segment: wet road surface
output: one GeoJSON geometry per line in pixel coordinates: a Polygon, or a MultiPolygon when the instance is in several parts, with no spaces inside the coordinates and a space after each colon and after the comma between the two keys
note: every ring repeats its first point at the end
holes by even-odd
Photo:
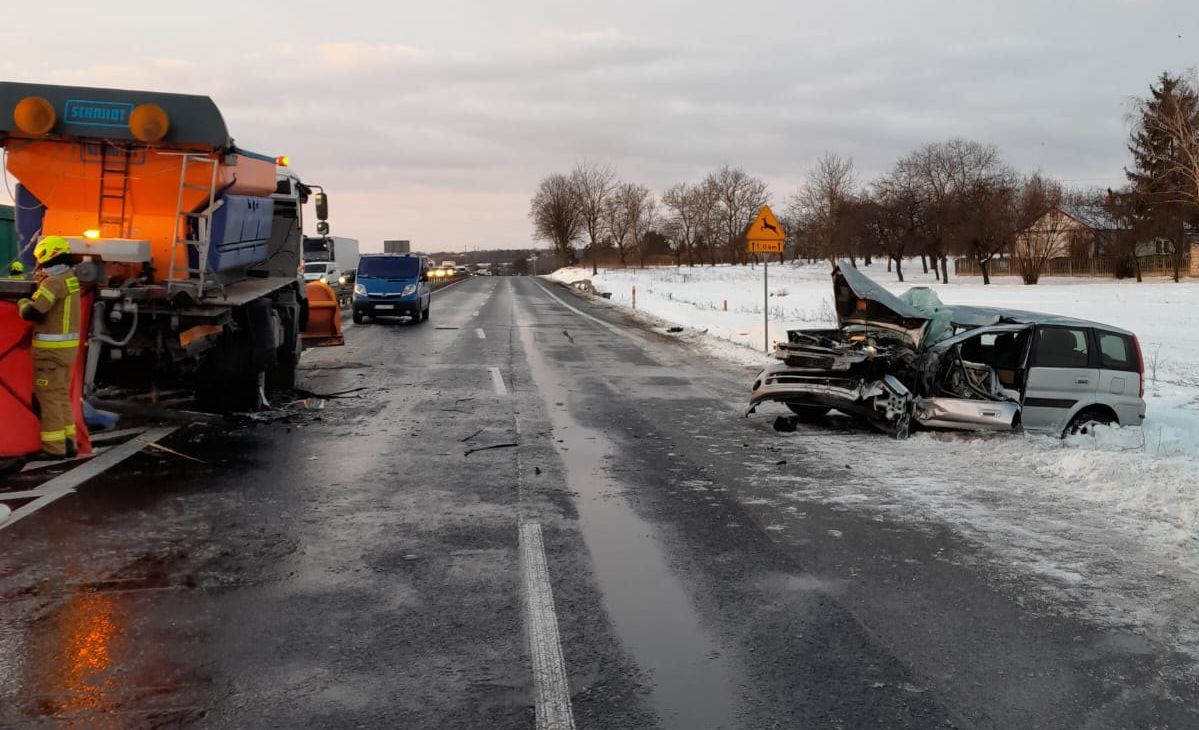
{"type": "Polygon", "coordinates": [[[1010,576],[995,575],[968,558],[978,550],[946,530],[918,529],[818,503],[792,502],[806,530],[781,529],[766,502],[763,470],[785,471],[798,483],[869,478],[841,465],[818,462],[771,430],[768,418],[740,419],[750,377],[561,288],[526,278],[476,278],[438,292],[427,324],[371,323],[347,328],[347,346],[306,353],[301,386],[315,393],[355,392],[270,424],[184,425],[162,443],[203,463],[155,449],[143,451],[0,533],[0,726],[521,728],[542,725],[588,728],[809,727],[1199,727],[1195,669],[1189,660],[1137,637],[1080,623],[1010,576]]]}

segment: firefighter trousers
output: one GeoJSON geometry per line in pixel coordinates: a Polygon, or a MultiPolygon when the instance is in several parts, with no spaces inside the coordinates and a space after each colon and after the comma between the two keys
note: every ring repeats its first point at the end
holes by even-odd
{"type": "Polygon", "coordinates": [[[70,388],[73,368],[78,351],[78,347],[58,348],[40,348],[35,346],[33,352],[35,393],[40,409],[41,447],[44,452],[55,455],[65,455],[67,451],[67,440],[74,440],[76,431],[70,397],[70,388]]]}

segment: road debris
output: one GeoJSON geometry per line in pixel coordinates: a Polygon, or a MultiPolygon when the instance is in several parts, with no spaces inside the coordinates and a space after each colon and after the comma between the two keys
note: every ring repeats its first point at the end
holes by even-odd
{"type": "Polygon", "coordinates": [[[207,465],[209,462],[182,453],[173,449],[164,446],[155,442],[151,442],[144,445],[147,446],[146,447],[174,455],[194,462],[207,465]]]}
{"type": "Polygon", "coordinates": [[[517,447],[518,443],[502,443],[473,448],[469,449],[464,452],[464,456],[468,456],[473,453],[489,450],[505,448],[510,448],[517,447]]]}

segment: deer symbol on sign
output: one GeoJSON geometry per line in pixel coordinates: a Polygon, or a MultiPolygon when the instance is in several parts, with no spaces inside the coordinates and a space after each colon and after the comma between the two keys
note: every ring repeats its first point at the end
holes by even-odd
{"type": "Polygon", "coordinates": [[[778,230],[776,226],[772,225],[768,220],[764,219],[762,221],[762,226],[763,230],[767,230],[777,234],[778,230]]]}

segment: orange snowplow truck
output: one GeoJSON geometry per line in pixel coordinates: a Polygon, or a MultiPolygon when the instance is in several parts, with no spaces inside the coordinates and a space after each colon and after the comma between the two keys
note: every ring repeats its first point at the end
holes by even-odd
{"type": "MultiPolygon", "coordinates": [[[[288,168],[286,160],[241,150],[235,144],[217,107],[209,97],[137,91],[0,82],[0,145],[4,149],[6,174],[16,178],[17,235],[25,257],[42,235],[66,237],[79,261],[77,277],[92,293],[84,386],[90,392],[96,385],[193,387],[201,404],[217,410],[240,410],[260,406],[268,382],[291,388],[305,340],[321,344],[341,344],[340,318],[325,311],[323,292],[315,291],[313,307],[301,275],[302,207],[317,186],[307,186],[288,168]],[[316,313],[322,331],[306,332],[310,308],[316,313]]],[[[318,226],[327,230],[327,200],[317,192],[318,226]]]]}

